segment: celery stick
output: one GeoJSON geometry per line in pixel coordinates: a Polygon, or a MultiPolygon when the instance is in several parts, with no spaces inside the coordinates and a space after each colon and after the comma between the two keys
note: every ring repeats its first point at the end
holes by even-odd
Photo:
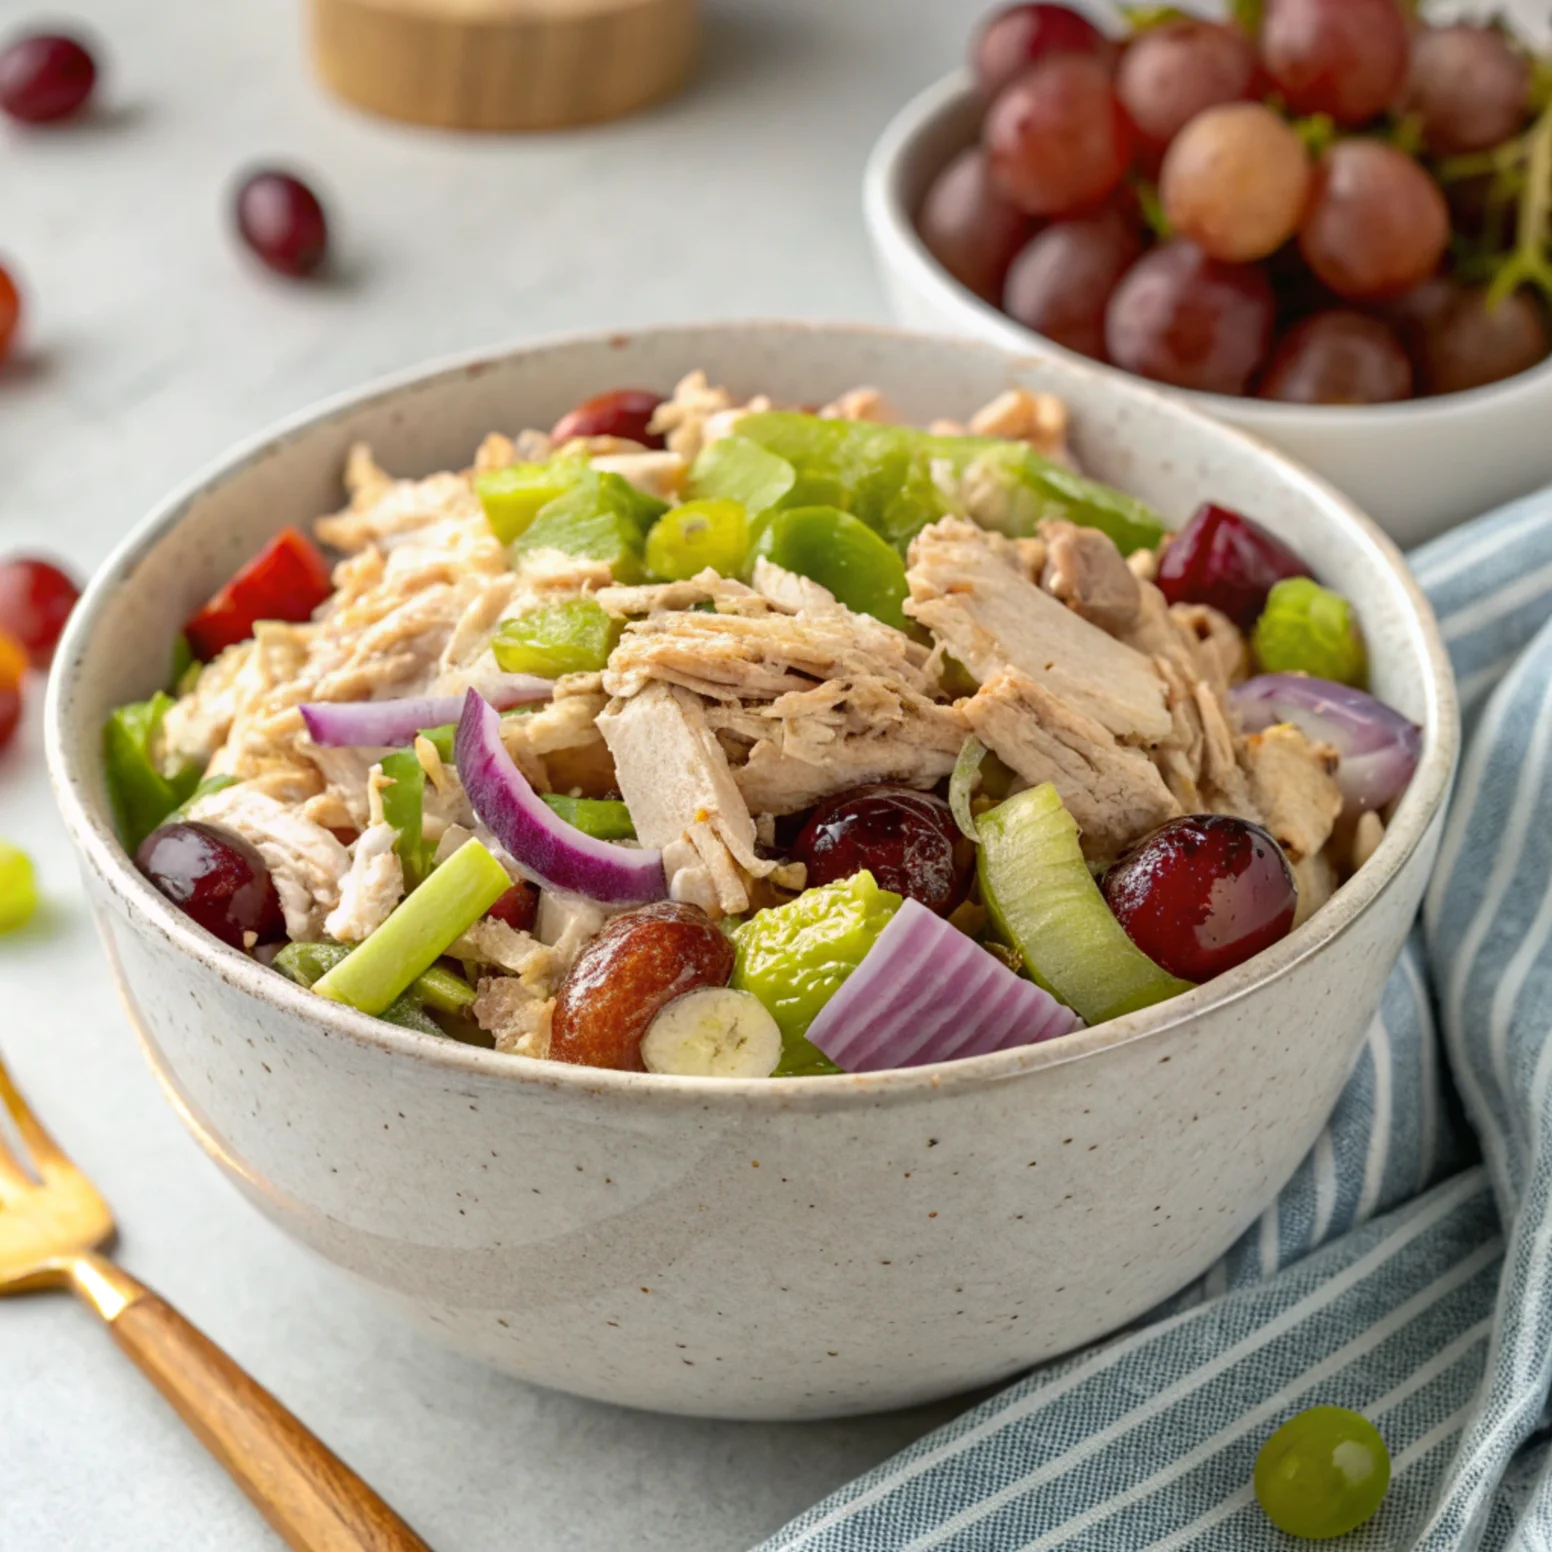
{"type": "Polygon", "coordinates": [[[439,965],[434,965],[418,977],[411,990],[426,1006],[436,1011],[449,1014],[462,1014],[474,1003],[476,992],[463,977],[439,965]]]}
{"type": "Polygon", "coordinates": [[[314,985],[314,993],[370,1013],[381,1014],[512,886],[507,873],[483,845],[470,839],[408,895],[377,930],[314,985]]]}
{"type": "Polygon", "coordinates": [[[413,890],[431,870],[430,856],[433,849],[427,846],[423,834],[423,805],[426,774],[414,751],[399,751],[385,757],[381,763],[383,773],[393,784],[382,789],[383,819],[398,832],[394,848],[400,858],[407,888],[413,890]]]}

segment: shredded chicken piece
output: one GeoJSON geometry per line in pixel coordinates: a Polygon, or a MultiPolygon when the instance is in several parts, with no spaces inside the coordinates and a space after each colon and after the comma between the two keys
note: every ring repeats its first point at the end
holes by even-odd
{"type": "Polygon", "coordinates": [[[1199,604],[1181,604],[1170,607],[1170,619],[1185,640],[1193,645],[1194,661],[1201,676],[1221,691],[1242,681],[1246,676],[1249,655],[1244,636],[1229,618],[1210,606],[1199,604]]]}
{"type": "Polygon", "coordinates": [[[275,885],[285,917],[288,935],[294,941],[315,941],[322,935],[325,919],[340,902],[341,887],[352,862],[348,851],[334,835],[277,799],[243,782],[209,794],[190,806],[189,817],[230,828],[256,847],[265,861],[275,885]]]}
{"type": "Polygon", "coordinates": [[[1127,567],[1114,542],[1099,530],[1063,521],[1046,521],[1040,526],[1047,553],[1040,578],[1042,588],[1086,620],[1113,635],[1120,636],[1137,622],[1141,612],[1141,592],[1137,579],[1127,567]]]}
{"type": "Polygon", "coordinates": [[[690,579],[665,583],[630,586],[613,585],[601,588],[593,596],[600,606],[616,616],[627,618],[688,609],[701,602],[712,602],[719,612],[761,615],[768,612],[766,603],[755,590],[734,579],[725,578],[708,568],[690,579]]]}
{"type": "Polygon", "coordinates": [[[1265,816],[1266,826],[1294,863],[1323,851],[1342,807],[1342,796],[1333,777],[1338,764],[1337,752],[1327,744],[1311,742],[1301,730],[1288,724],[1277,724],[1244,740],[1244,763],[1255,804],[1265,816]]]}
{"type": "Polygon", "coordinates": [[[601,930],[610,913],[592,900],[546,888],[540,894],[535,933],[541,943],[551,948],[554,953],[557,977],[562,977],[570,970],[583,946],[601,930]]]}
{"type": "MultiPolygon", "coordinates": [[[[754,822],[730,770],[726,755],[707,724],[704,707],[697,697],[677,687],[654,683],[627,700],[614,702],[597,718],[597,725],[614,758],[618,783],[642,844],[666,850],[688,840],[712,885],[721,914],[739,914],[749,906],[745,876],[764,876],[773,866],[757,854],[754,822]]],[[[698,877],[684,880],[677,896],[670,876],[670,895],[680,899],[688,887],[705,896],[698,877]]],[[[690,866],[690,859],[681,856],[679,872],[690,866]]]]}
{"type": "Polygon", "coordinates": [[[688,463],[680,453],[670,450],[644,450],[637,452],[607,454],[591,458],[591,466],[598,471],[618,474],[639,490],[660,500],[673,501],[678,499],[688,471],[688,463]]]}
{"type": "Polygon", "coordinates": [[[1323,851],[1303,857],[1292,863],[1297,896],[1296,908],[1293,926],[1298,927],[1326,903],[1336,891],[1338,881],[1333,866],[1323,851]]]}
{"type": "Polygon", "coordinates": [[[1126,566],[1140,582],[1152,582],[1156,579],[1158,570],[1158,552],[1151,549],[1141,548],[1131,552],[1126,558],[1126,566]]]}
{"type": "Polygon", "coordinates": [[[1163,682],[1148,659],[1077,616],[1028,580],[1009,559],[1010,544],[958,518],[944,518],[919,534],[910,547],[908,614],[925,624],[980,683],[1004,667],[1017,667],[1076,710],[1094,718],[1120,739],[1149,744],[1167,736],[1173,725],[1163,682]]]}
{"type": "Polygon", "coordinates": [[[474,456],[473,469],[475,473],[492,472],[509,466],[517,461],[515,444],[512,439],[501,433],[489,432],[481,442],[474,456]]]}
{"type": "Polygon", "coordinates": [[[530,991],[542,996],[551,994],[560,982],[559,957],[553,947],[545,945],[530,933],[516,930],[505,922],[487,916],[476,923],[446,951],[456,959],[481,966],[492,966],[520,978],[530,991]]]}
{"type": "Polygon", "coordinates": [[[481,978],[471,1011],[477,1024],[493,1036],[496,1050],[543,1060],[548,1057],[555,1000],[538,996],[519,980],[508,975],[481,978]]]}
{"type": "Polygon", "coordinates": [[[705,424],[710,416],[734,408],[733,396],[724,388],[711,386],[703,370],[698,369],[689,373],[676,384],[672,396],[656,407],[648,430],[664,437],[668,448],[690,463],[701,449],[705,424]]]}
{"type": "Polygon", "coordinates": [[[405,883],[401,861],[394,849],[398,832],[385,822],[368,827],[353,844],[350,867],[340,887],[339,903],[325,919],[324,930],[330,938],[342,943],[359,943],[379,928],[404,895],[405,883]]]}
{"type": "Polygon", "coordinates": [[[754,591],[782,610],[793,613],[814,612],[834,606],[836,602],[834,595],[818,582],[790,571],[762,556],[756,559],[752,577],[754,591]]]}
{"type": "Polygon", "coordinates": [[[202,669],[193,687],[168,710],[162,724],[161,738],[164,761],[169,764],[192,762],[204,766],[227,737],[244,695],[244,676],[257,650],[257,641],[249,640],[226,649],[202,669]]]}
{"type": "Polygon", "coordinates": [[[1384,838],[1385,826],[1379,815],[1372,811],[1365,811],[1358,818],[1354,826],[1350,850],[1350,865],[1353,871],[1357,871],[1371,858],[1384,838]]]}
{"type": "Polygon", "coordinates": [[[1104,726],[1056,698],[1032,678],[1016,669],[999,670],[961,709],[972,730],[1007,764],[1030,785],[1051,782],[1078,826],[1086,858],[1109,861],[1136,838],[1183,811],[1147,755],[1118,743],[1104,726]]]}
{"type": "Polygon", "coordinates": [[[1069,422],[1067,407],[1061,399],[1049,394],[1033,394],[1023,388],[1014,388],[1001,393],[975,413],[967,424],[972,435],[1006,438],[1028,442],[1045,455],[1062,462],[1069,462],[1066,438],[1069,422]]]}

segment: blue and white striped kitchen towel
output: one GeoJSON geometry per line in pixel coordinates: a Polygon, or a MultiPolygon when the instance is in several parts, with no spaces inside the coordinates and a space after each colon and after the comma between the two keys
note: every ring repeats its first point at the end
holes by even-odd
{"type": "Polygon", "coordinates": [[[1040,1370],[821,1503],[766,1543],[765,1552],[1006,1552],[1061,1548],[1096,1552],[1259,1551],[1300,1546],[1263,1517],[1250,1490],[1253,1458],[1270,1430],[1301,1408],[1324,1402],[1360,1409],[1380,1427],[1393,1457],[1393,1486],[1379,1514],[1342,1543],[1354,1552],[1552,1552],[1552,791],[1552,490],[1494,513],[1414,553],[1413,566],[1435,605],[1459,680],[1467,731],[1466,757],[1423,919],[1392,976],[1365,1048],[1327,1129],[1279,1199],[1212,1272],[1150,1325],[1040,1370]]]}

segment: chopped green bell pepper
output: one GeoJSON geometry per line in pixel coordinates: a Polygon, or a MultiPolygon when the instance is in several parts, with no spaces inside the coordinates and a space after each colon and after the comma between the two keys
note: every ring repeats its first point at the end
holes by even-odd
{"type": "Polygon", "coordinates": [[[669,580],[686,580],[709,567],[725,577],[737,577],[749,548],[749,524],[743,504],[733,499],[697,499],[670,509],[659,519],[646,539],[645,558],[648,569],[655,575],[669,580]]]}
{"type": "Polygon", "coordinates": [[[312,989],[318,995],[379,1015],[399,998],[466,931],[511,887],[511,878],[480,842],[470,839],[401,902],[377,930],[315,982],[312,989]]]}
{"type": "Polygon", "coordinates": [[[413,750],[395,752],[383,758],[381,765],[383,773],[393,783],[382,790],[383,818],[398,833],[394,848],[401,861],[407,890],[413,890],[430,872],[433,848],[426,843],[423,831],[423,810],[425,783],[425,771],[413,750]]]}
{"type": "Polygon", "coordinates": [[[542,800],[563,819],[584,833],[602,841],[636,840],[636,832],[627,806],[623,801],[579,798],[554,793],[542,795],[542,800]]]}
{"type": "Polygon", "coordinates": [[[702,449],[691,468],[686,481],[685,494],[691,500],[721,499],[738,501],[751,519],[782,502],[796,484],[797,473],[789,462],[746,438],[735,435],[722,438],[702,449]]]}
{"type": "Polygon", "coordinates": [[[857,518],[834,507],[816,506],[776,511],[757,544],[757,550],[776,564],[818,582],[851,610],[869,614],[901,631],[911,629],[902,607],[908,592],[905,566],[899,551],[857,518]]]}
{"type": "Polygon", "coordinates": [[[584,477],[587,471],[586,461],[576,458],[558,458],[542,463],[521,463],[476,474],[474,487],[492,531],[500,543],[511,544],[528,529],[542,508],[558,498],[584,477]]]}
{"type": "Polygon", "coordinates": [[[1366,646],[1349,600],[1306,577],[1291,577],[1275,583],[1271,590],[1264,610],[1255,626],[1252,645],[1259,665],[1267,672],[1295,672],[1363,689],[1367,680],[1366,646]]]}
{"type": "Polygon", "coordinates": [[[553,679],[571,673],[602,671],[621,634],[624,624],[591,598],[580,598],[532,610],[503,622],[491,646],[498,665],[506,672],[531,674],[553,679]]]}
{"type": "Polygon", "coordinates": [[[785,905],[761,910],[732,933],[736,961],[730,985],[758,997],[782,1030],[784,1051],[775,1076],[833,1073],[840,1070],[806,1038],[806,1031],[820,1011],[860,962],[903,902],[899,895],[880,889],[870,873],[862,871],[843,881],[811,889],[785,905]]]}
{"type": "Polygon", "coordinates": [[[574,485],[540,509],[524,533],[509,550],[514,562],[539,549],[555,549],[580,558],[609,563],[614,581],[630,585],[643,579],[642,550],[646,533],[668,505],[636,489],[620,475],[588,469],[574,485]]]}
{"type": "Polygon", "coordinates": [[[1189,991],[1191,984],[1168,974],[1134,945],[1109,908],[1082,855],[1077,826],[1050,783],[1014,795],[978,817],[978,873],[982,899],[1001,937],[1020,953],[1033,979],[1092,1025],[1189,991]]]}
{"type": "Polygon", "coordinates": [[[200,779],[199,767],[185,764],[168,775],[157,763],[155,751],[162,720],[174,703],[167,693],[159,691],[145,701],[123,705],[110,712],[104,727],[103,744],[104,771],[117,830],[126,849],[133,854],[145,837],[193,795],[200,779]]]}

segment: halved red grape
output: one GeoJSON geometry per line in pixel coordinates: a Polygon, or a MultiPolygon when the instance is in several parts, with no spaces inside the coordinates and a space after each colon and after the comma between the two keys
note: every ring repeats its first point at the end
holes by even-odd
{"type": "Polygon", "coordinates": [[[1312,575],[1298,555],[1267,531],[1238,512],[1210,503],[1200,506],[1183,528],[1173,535],[1160,557],[1156,581],[1168,602],[1210,604],[1247,631],[1263,611],[1272,585],[1287,578],[1312,575]]]}
{"type": "Polygon", "coordinates": [[[1032,216],[1062,216],[1100,202],[1116,189],[1131,162],[1132,132],[1105,67],[1091,56],[1053,55],[1015,79],[993,102],[984,125],[983,138],[992,183],[1004,197],[1032,216]]]}
{"type": "Polygon", "coordinates": [[[933,181],[922,204],[918,224],[923,241],[941,265],[963,285],[986,300],[997,300],[1010,264],[1033,228],[1032,219],[1003,198],[990,184],[983,153],[974,146],[959,153],[933,181]]]}
{"type": "Polygon", "coordinates": [[[533,885],[526,883],[516,883],[492,905],[487,914],[520,932],[532,931],[537,917],[538,891],[533,885]]]}
{"type": "Polygon", "coordinates": [[[275,886],[263,858],[245,838],[223,827],[192,821],[177,821],[155,830],[142,842],[135,857],[138,868],[158,890],[197,923],[229,946],[243,950],[284,935],[284,919],[275,886]]]}
{"type": "Polygon", "coordinates": [[[1438,267],[1449,238],[1449,211],[1440,188],[1417,162],[1392,146],[1374,140],[1352,139],[1337,142],[1324,155],[1317,171],[1314,195],[1299,234],[1300,249],[1312,270],[1339,295],[1354,300],[1377,300],[1395,296],[1420,283],[1438,267]]]}
{"type": "Polygon", "coordinates": [[[1156,246],[1135,263],[1113,292],[1106,316],[1106,350],[1112,364],[1179,387],[1230,394],[1242,394],[1270,347],[1275,308],[1271,285],[1260,267],[1222,263],[1183,239],[1156,246]]]}
{"type": "Polygon", "coordinates": [[[968,881],[970,860],[948,804],[934,795],[899,785],[882,783],[860,787],[838,795],[816,809],[798,837],[793,854],[807,866],[807,882],[810,887],[845,879],[864,869],[870,872],[880,887],[911,898],[945,916],[959,900],[968,881]]]}
{"type": "Polygon", "coordinates": [[[1426,148],[1435,155],[1453,155],[1489,149],[1514,136],[1525,117],[1531,94],[1531,68],[1526,58],[1515,50],[1501,31],[1490,27],[1462,25],[1422,29],[1413,42],[1406,108],[1420,123],[1426,148]]]}
{"type": "Polygon", "coordinates": [[[1049,56],[1066,53],[1089,55],[1108,65],[1114,58],[1114,45],[1085,18],[1065,5],[1046,3],[1012,4],[992,14],[974,38],[971,60],[983,93],[990,99],[1028,67],[1049,56]]]}
{"type": "Polygon", "coordinates": [[[21,300],[19,292],[12,278],[4,268],[0,266],[0,362],[4,362],[15,336],[21,315],[21,300]]]}
{"type": "Polygon", "coordinates": [[[1410,40],[1408,22],[1396,0],[1266,0],[1259,38],[1261,59],[1270,78],[1289,108],[1298,115],[1327,114],[1341,126],[1358,126],[1375,117],[1397,101],[1406,81],[1410,40]]]}
{"type": "Polygon", "coordinates": [[[1108,211],[1095,216],[1054,222],[1034,237],[1020,252],[1010,268],[1002,298],[1004,310],[1022,324],[1065,347],[1096,359],[1105,360],[1104,325],[1107,303],[1117,283],[1141,252],[1142,242],[1134,224],[1118,212],[1108,211]]]}
{"type": "Polygon", "coordinates": [[[1180,19],[1143,31],[1127,47],[1117,71],[1116,91],[1136,130],[1139,147],[1147,160],[1155,166],[1173,140],[1196,115],[1213,106],[1250,98],[1256,71],[1256,55],[1250,40],[1235,28],[1195,19],[1180,19]]]}
{"type": "Polygon", "coordinates": [[[307,276],[319,269],[326,255],[328,239],[327,221],[320,201],[307,184],[293,174],[275,169],[260,169],[247,176],[237,190],[233,209],[237,230],[248,247],[270,269],[295,279],[307,276]]]}
{"type": "Polygon", "coordinates": [[[78,112],[90,95],[96,79],[96,65],[90,52],[78,39],[62,34],[30,34],[17,39],[0,53],[0,110],[19,121],[36,124],[57,121],[78,112]]]}
{"type": "Polygon", "coordinates": [[[619,389],[599,394],[577,405],[557,422],[551,436],[557,445],[578,437],[607,436],[634,441],[659,450],[665,446],[664,437],[647,430],[653,414],[662,400],[660,396],[647,390],[619,389]]]}
{"type": "Polygon", "coordinates": [[[1297,906],[1297,891],[1292,871],[1277,841],[1263,828],[1233,816],[1211,814],[1189,816],[1167,822],[1138,843],[1106,872],[1102,887],[1107,902],[1132,941],[1157,964],[1172,974],[1197,983],[1228,971],[1281,939],[1291,930],[1297,906]]]}
{"type": "Polygon", "coordinates": [[[1263,259],[1282,246],[1298,227],[1308,200],[1312,172],[1302,140],[1279,116],[1258,102],[1219,104],[1200,113],[1173,139],[1163,163],[1159,189],[1166,216],[1176,232],[1216,259],[1238,264],[1263,259]]]}
{"type": "Polygon", "coordinates": [[[45,668],[50,661],[68,615],[79,596],[79,588],[65,572],[50,562],[37,557],[17,556],[0,561],[0,626],[23,645],[34,667],[45,668]]]}
{"type": "Polygon", "coordinates": [[[1309,316],[1293,326],[1277,344],[1259,385],[1260,398],[1310,404],[1365,404],[1391,402],[1410,398],[1413,390],[1413,366],[1394,330],[1378,319],[1351,310],[1331,310],[1309,316]]]}
{"type": "Polygon", "coordinates": [[[1529,369],[1552,353],[1552,335],[1541,307],[1527,290],[1516,291],[1489,308],[1483,288],[1452,287],[1448,300],[1415,331],[1416,357],[1422,388],[1430,394],[1447,394],[1485,386],[1529,369]]]}

